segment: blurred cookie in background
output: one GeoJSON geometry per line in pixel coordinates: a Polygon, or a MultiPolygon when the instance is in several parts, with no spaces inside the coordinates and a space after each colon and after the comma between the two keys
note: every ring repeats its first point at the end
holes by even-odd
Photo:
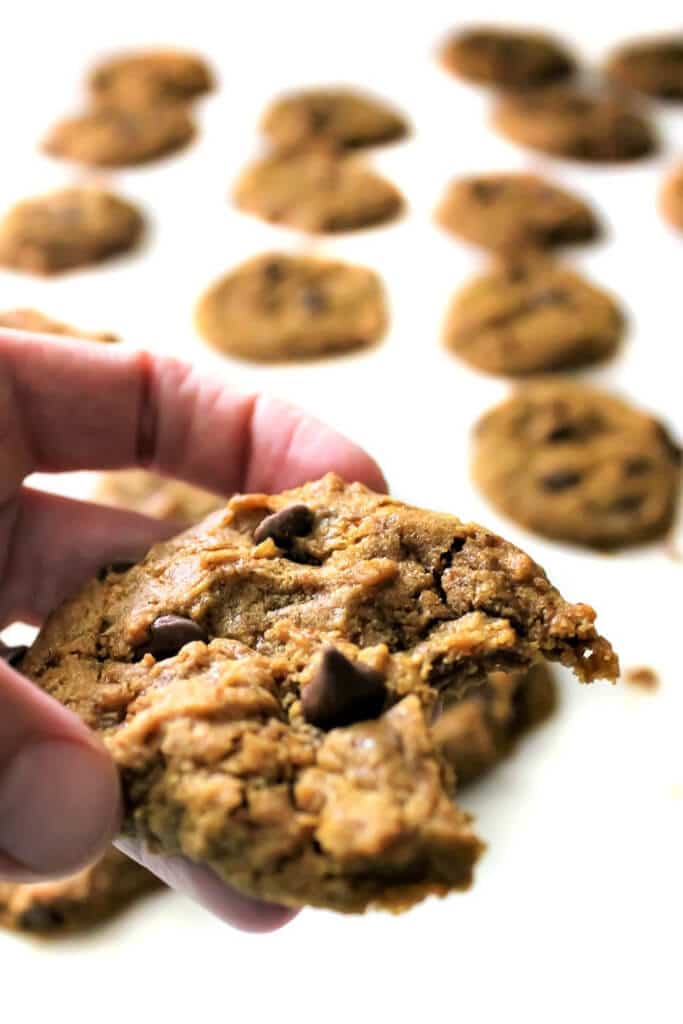
{"type": "Polygon", "coordinates": [[[46,316],[40,312],[32,309],[14,309],[0,313],[0,327],[40,334],[52,334],[65,337],[89,340],[106,343],[113,343],[119,340],[117,335],[107,332],[84,331],[46,316]]]}
{"type": "Polygon", "coordinates": [[[548,718],[557,706],[557,688],[550,667],[540,663],[523,672],[492,672],[484,685],[475,689],[447,708],[434,722],[431,731],[438,748],[454,769],[458,786],[470,783],[484,774],[513,750],[517,741],[528,731],[548,718]]]}
{"type": "Polygon", "coordinates": [[[177,50],[151,49],[130,53],[115,55],[98,63],[88,77],[87,85],[92,98],[99,103],[129,109],[169,102],[188,102],[214,89],[214,76],[206,61],[199,55],[177,50]]]}
{"type": "Polygon", "coordinates": [[[605,65],[605,72],[610,79],[617,84],[654,97],[671,100],[683,100],[683,32],[635,40],[622,44],[610,54],[605,65]]]}
{"type": "Polygon", "coordinates": [[[223,506],[227,499],[181,481],[161,476],[148,471],[135,469],[111,472],[101,475],[98,479],[93,496],[95,500],[103,504],[135,511],[159,519],[176,521],[180,524],[192,524],[202,519],[211,512],[223,506]]]}
{"type": "Polygon", "coordinates": [[[436,211],[436,221],[453,235],[491,250],[516,252],[528,248],[548,249],[564,244],[594,240],[601,232],[598,218],[587,202],[568,191],[534,174],[515,172],[493,172],[455,179],[448,187],[436,211]]]}
{"type": "Polygon", "coordinates": [[[454,32],[440,48],[440,61],[447,70],[472,83],[507,88],[535,87],[567,78],[575,69],[575,58],[562,43],[544,31],[478,26],[454,32]]]}
{"type": "Polygon", "coordinates": [[[488,373],[513,376],[582,367],[606,360],[615,353],[623,335],[626,320],[614,299],[572,270],[548,259],[539,258],[498,264],[490,271],[475,278],[455,295],[448,309],[444,331],[444,344],[470,365],[488,373]]]}
{"type": "Polygon", "coordinates": [[[336,232],[373,226],[395,219],[403,210],[404,200],[397,188],[357,158],[340,156],[325,147],[266,156],[247,167],[235,185],[233,195],[237,208],[270,222],[313,233],[336,232]]]}
{"type": "Polygon", "coordinates": [[[42,147],[45,152],[53,156],[92,166],[110,167],[131,166],[149,162],[184,148],[195,136],[195,122],[182,104],[163,103],[153,106],[127,109],[115,107],[96,108],[58,122],[43,141],[42,147]]]}
{"type": "Polygon", "coordinates": [[[493,113],[493,126],[505,137],[517,144],[561,157],[590,162],[624,162],[651,155],[657,148],[657,139],[653,126],[644,114],[621,98],[607,94],[597,94],[569,86],[558,86],[545,89],[507,95],[498,101],[493,113]]]}
{"type": "Polygon", "coordinates": [[[142,237],[144,222],[141,214],[130,202],[96,187],[69,188],[24,200],[16,204],[0,222],[0,265],[10,269],[41,275],[47,275],[96,263],[134,248],[142,237]]]}
{"type": "Polygon", "coordinates": [[[355,148],[398,140],[408,133],[408,124],[404,117],[384,101],[355,89],[327,87],[306,89],[286,94],[277,99],[266,111],[261,120],[261,129],[275,149],[284,150],[303,147],[322,140],[342,148],[355,148]]]}
{"type": "Polygon", "coordinates": [[[211,345],[228,354],[255,361],[277,361],[326,355],[372,345],[384,334],[388,319],[384,292],[379,276],[370,269],[334,260],[280,253],[267,253],[250,259],[213,283],[197,304],[196,319],[198,331],[211,345]]]}
{"type": "Polygon", "coordinates": [[[474,430],[472,472],[475,483],[498,510],[521,525],[544,536],[600,549],[620,548],[664,535],[672,524],[678,500],[681,478],[681,449],[658,418],[609,393],[569,381],[546,379],[522,387],[480,419],[474,430]]]}
{"type": "Polygon", "coordinates": [[[683,163],[668,174],[664,181],[660,194],[660,210],[667,221],[676,229],[683,231],[683,163]]]}

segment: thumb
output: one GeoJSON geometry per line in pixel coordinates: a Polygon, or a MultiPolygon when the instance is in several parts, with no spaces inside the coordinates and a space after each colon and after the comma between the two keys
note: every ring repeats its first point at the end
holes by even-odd
{"type": "Polygon", "coordinates": [[[0,815],[0,878],[20,882],[33,882],[47,877],[75,872],[100,854],[116,832],[120,816],[119,786],[115,767],[104,748],[79,719],[11,668],[9,662],[16,659],[16,650],[3,647],[0,651],[0,815]]]}

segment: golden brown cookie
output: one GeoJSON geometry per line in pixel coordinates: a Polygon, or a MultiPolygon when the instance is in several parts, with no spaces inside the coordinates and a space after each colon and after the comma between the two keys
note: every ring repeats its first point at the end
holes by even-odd
{"type": "Polygon", "coordinates": [[[395,187],[356,158],[341,157],[321,148],[287,154],[266,156],[248,167],[239,178],[234,190],[234,202],[242,210],[272,222],[310,232],[334,232],[372,226],[395,218],[403,211],[404,199],[395,187]]]}
{"type": "Polygon", "coordinates": [[[486,683],[447,708],[435,721],[432,727],[432,734],[441,753],[454,768],[458,786],[474,781],[489,770],[512,751],[518,739],[533,727],[546,720],[555,709],[557,698],[555,681],[547,665],[540,663],[522,673],[506,672],[491,673],[486,683]]]}
{"type": "Polygon", "coordinates": [[[228,354],[257,361],[275,361],[325,355],[373,345],[385,331],[388,317],[382,284],[375,271],[339,261],[278,253],[267,253],[248,260],[215,282],[199,301],[196,313],[197,329],[209,343],[228,354]]]}
{"type": "Polygon", "coordinates": [[[400,910],[427,895],[467,886],[480,846],[465,815],[452,804],[452,777],[434,747],[427,722],[438,696],[456,696],[497,669],[525,668],[542,655],[573,668],[580,679],[616,678],[619,663],[609,643],[594,629],[595,611],[585,604],[568,604],[530,557],[489,531],[451,516],[423,511],[332,475],[280,495],[240,495],[191,530],[153,548],[137,567],[111,567],[53,614],[20,665],[23,672],[98,731],[119,768],[124,797],[124,831],[169,857],[181,854],[210,867],[242,892],[289,906],[311,904],[354,913],[374,904],[400,910]]]}
{"type": "Polygon", "coordinates": [[[449,186],[436,212],[437,223],[453,234],[488,249],[517,253],[522,249],[547,249],[563,244],[592,240],[600,234],[599,223],[592,209],[584,200],[536,175],[524,173],[489,173],[454,180],[449,186]]]}
{"type": "Polygon", "coordinates": [[[261,128],[271,144],[279,151],[300,148],[322,140],[340,148],[354,148],[401,139],[407,134],[408,126],[406,120],[382,100],[355,90],[343,88],[312,88],[284,95],[273,103],[266,111],[261,121],[261,128]]]}
{"type": "Polygon", "coordinates": [[[114,107],[101,107],[89,110],[78,116],[65,119],[56,124],[42,144],[44,151],[52,155],[88,165],[108,167],[135,165],[149,162],[183,148],[193,139],[195,132],[193,119],[183,105],[166,103],[153,106],[127,109],[114,107]]]}
{"type": "Polygon", "coordinates": [[[611,53],[606,63],[605,70],[608,77],[616,83],[645,94],[665,99],[683,100],[683,33],[677,33],[636,40],[622,45],[611,53]]]}
{"type": "Polygon", "coordinates": [[[531,530],[546,536],[597,548],[624,547],[664,534],[672,522],[680,486],[680,450],[660,421],[615,396],[579,384],[557,380],[528,384],[480,419],[474,433],[473,478],[498,510],[531,530]]]}
{"type": "Polygon", "coordinates": [[[473,83],[510,88],[535,87],[566,78],[575,69],[575,61],[564,45],[544,32],[485,26],[458,30],[446,40],[440,51],[441,62],[447,70],[473,83]]]}
{"type": "Polygon", "coordinates": [[[503,135],[515,143],[555,155],[590,162],[623,162],[650,155],[657,149],[656,133],[647,118],[623,100],[606,94],[597,96],[572,87],[557,87],[507,96],[500,100],[493,112],[493,125],[503,135]]]}
{"type": "Polygon", "coordinates": [[[581,367],[605,360],[614,354],[623,335],[625,319],[614,299],[572,270],[548,260],[540,259],[502,265],[477,277],[457,293],[448,309],[444,333],[445,345],[472,366],[493,374],[518,375],[581,367]]]}
{"type": "Polygon", "coordinates": [[[683,165],[679,165],[667,175],[660,193],[660,208],[663,215],[673,227],[683,231],[683,165]]]}
{"type": "Polygon", "coordinates": [[[52,319],[35,310],[29,309],[15,309],[0,313],[0,327],[40,334],[51,334],[106,343],[113,343],[119,340],[115,334],[104,332],[83,331],[72,326],[52,319]]]}
{"type": "Polygon", "coordinates": [[[97,188],[68,188],[59,191],[21,201],[8,212],[0,223],[0,265],[11,269],[45,275],[95,263],[133,248],[140,240],[144,225],[142,215],[133,205],[117,196],[97,188]]]}
{"type": "Polygon", "coordinates": [[[188,101],[211,90],[214,84],[211,70],[203,59],[195,54],[173,50],[149,50],[115,56],[99,63],[89,76],[88,87],[93,97],[99,103],[130,109],[167,102],[188,101]]]}
{"type": "Polygon", "coordinates": [[[53,937],[89,929],[114,916],[139,897],[162,887],[162,883],[148,871],[112,847],[97,864],[67,878],[36,884],[16,884],[0,882],[0,926],[25,933],[53,937]]]}
{"type": "Polygon", "coordinates": [[[198,521],[213,511],[225,504],[226,499],[178,480],[166,478],[143,470],[125,470],[103,474],[99,479],[94,494],[95,500],[107,505],[128,509],[156,518],[190,524],[198,521]]]}

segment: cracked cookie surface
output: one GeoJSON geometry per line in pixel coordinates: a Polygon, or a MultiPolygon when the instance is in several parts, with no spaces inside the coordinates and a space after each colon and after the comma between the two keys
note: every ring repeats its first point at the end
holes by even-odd
{"type": "Polygon", "coordinates": [[[297,148],[322,140],[342,148],[354,148],[397,140],[406,135],[408,128],[405,119],[382,100],[355,90],[340,88],[313,88],[283,95],[266,110],[261,120],[261,128],[271,144],[280,151],[297,148]]]}
{"type": "Polygon", "coordinates": [[[595,612],[585,604],[568,604],[529,556],[483,528],[448,515],[421,511],[332,475],[280,495],[240,495],[193,529],[153,548],[143,562],[125,572],[114,568],[53,614],[22,663],[22,671],[98,730],[120,770],[126,808],[124,830],[155,850],[204,862],[245,893],[291,906],[310,904],[351,912],[376,904],[398,910],[425,896],[467,886],[480,849],[466,816],[452,804],[452,779],[429,734],[428,719],[438,695],[458,695],[496,669],[525,668],[542,655],[572,667],[580,679],[615,678],[619,667],[609,643],[595,631],[595,612]]]}
{"type": "Polygon", "coordinates": [[[45,275],[95,263],[133,248],[139,242],[144,226],[143,217],[133,205],[117,196],[97,188],[68,188],[18,202],[0,221],[0,265],[16,270],[45,275]]]}
{"type": "Polygon", "coordinates": [[[276,361],[291,358],[312,357],[366,347],[378,341],[386,329],[387,314],[383,288],[378,275],[370,269],[339,261],[278,253],[268,253],[250,259],[213,283],[198,303],[196,317],[198,331],[213,346],[232,355],[258,361],[276,361]]]}
{"type": "Polygon", "coordinates": [[[600,548],[625,546],[664,534],[672,522],[680,486],[680,450],[660,421],[617,397],[595,389],[565,381],[542,381],[527,385],[484,416],[475,428],[472,470],[476,483],[500,511],[532,530],[549,537],[600,548]]]}
{"type": "Polygon", "coordinates": [[[625,319],[615,301],[607,294],[570,269],[547,260],[534,260],[501,266],[476,278],[455,295],[447,313],[444,335],[445,345],[470,365],[489,373],[507,375],[521,375],[586,366],[605,360],[615,353],[624,331],[625,319]]]}
{"type": "Polygon", "coordinates": [[[234,201],[240,209],[269,221],[309,232],[335,232],[373,226],[396,218],[402,211],[404,204],[403,197],[395,186],[354,157],[339,156],[326,148],[266,156],[247,167],[234,187],[234,201]]]}
{"type": "Polygon", "coordinates": [[[521,249],[548,249],[559,245],[595,239],[600,231],[596,217],[588,204],[573,194],[536,175],[510,172],[486,174],[457,179],[450,184],[436,212],[436,218],[439,224],[454,235],[491,250],[517,252],[521,249]]]}

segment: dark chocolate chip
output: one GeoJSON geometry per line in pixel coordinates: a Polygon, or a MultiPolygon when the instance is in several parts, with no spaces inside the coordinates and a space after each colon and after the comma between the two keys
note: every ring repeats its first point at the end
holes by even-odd
{"type": "Polygon", "coordinates": [[[97,571],[97,579],[103,581],[109,573],[121,574],[126,572],[136,564],[134,561],[125,560],[121,560],[105,564],[97,571]]]}
{"type": "Polygon", "coordinates": [[[308,118],[311,131],[316,132],[321,132],[326,129],[330,121],[330,111],[322,108],[311,108],[308,112],[308,118]]]}
{"type": "Polygon", "coordinates": [[[543,490],[554,493],[563,491],[575,486],[582,480],[582,473],[571,470],[559,470],[542,477],[540,483],[543,490]]]}
{"type": "Polygon", "coordinates": [[[327,300],[323,292],[319,289],[315,287],[310,286],[302,289],[301,296],[301,300],[308,311],[315,314],[322,312],[327,308],[327,300]]]}
{"type": "Polygon", "coordinates": [[[653,464],[652,460],[646,457],[635,457],[626,461],[624,465],[624,469],[626,476],[639,476],[649,471],[653,468],[653,464]]]}
{"type": "Polygon", "coordinates": [[[491,182],[483,180],[476,180],[471,183],[470,189],[472,193],[477,200],[483,203],[487,203],[495,199],[504,189],[504,184],[501,182],[491,182]]]}
{"type": "Polygon", "coordinates": [[[263,267],[263,275],[268,283],[272,285],[276,284],[282,281],[285,275],[285,272],[281,262],[274,260],[269,260],[263,267]]]}
{"type": "Polygon", "coordinates": [[[314,678],[303,690],[301,697],[304,716],[309,723],[326,730],[379,716],[383,709],[387,693],[385,681],[382,674],[361,664],[352,662],[333,647],[326,647],[314,678]]]}
{"type": "Polygon", "coordinates": [[[150,650],[157,660],[175,656],[186,644],[197,641],[207,642],[208,637],[203,627],[193,620],[179,615],[171,614],[161,616],[154,620],[150,628],[150,650]]]}
{"type": "Polygon", "coordinates": [[[642,505],[645,499],[645,495],[625,495],[610,503],[610,511],[621,512],[633,512],[639,509],[642,505]]]}
{"type": "Polygon", "coordinates": [[[254,543],[258,544],[271,537],[278,547],[287,548],[295,538],[308,534],[313,526],[314,518],[312,511],[305,504],[294,504],[264,518],[253,532],[254,543]]]}
{"type": "Polygon", "coordinates": [[[11,667],[17,666],[29,648],[25,645],[8,646],[0,641],[0,660],[6,661],[11,667]]]}
{"type": "Polygon", "coordinates": [[[580,428],[577,424],[567,423],[559,425],[551,430],[546,437],[546,442],[556,443],[572,441],[581,439],[582,434],[580,428]]]}
{"type": "Polygon", "coordinates": [[[37,903],[25,910],[18,919],[17,924],[18,928],[25,931],[46,932],[61,928],[65,923],[65,915],[56,907],[37,903]]]}

